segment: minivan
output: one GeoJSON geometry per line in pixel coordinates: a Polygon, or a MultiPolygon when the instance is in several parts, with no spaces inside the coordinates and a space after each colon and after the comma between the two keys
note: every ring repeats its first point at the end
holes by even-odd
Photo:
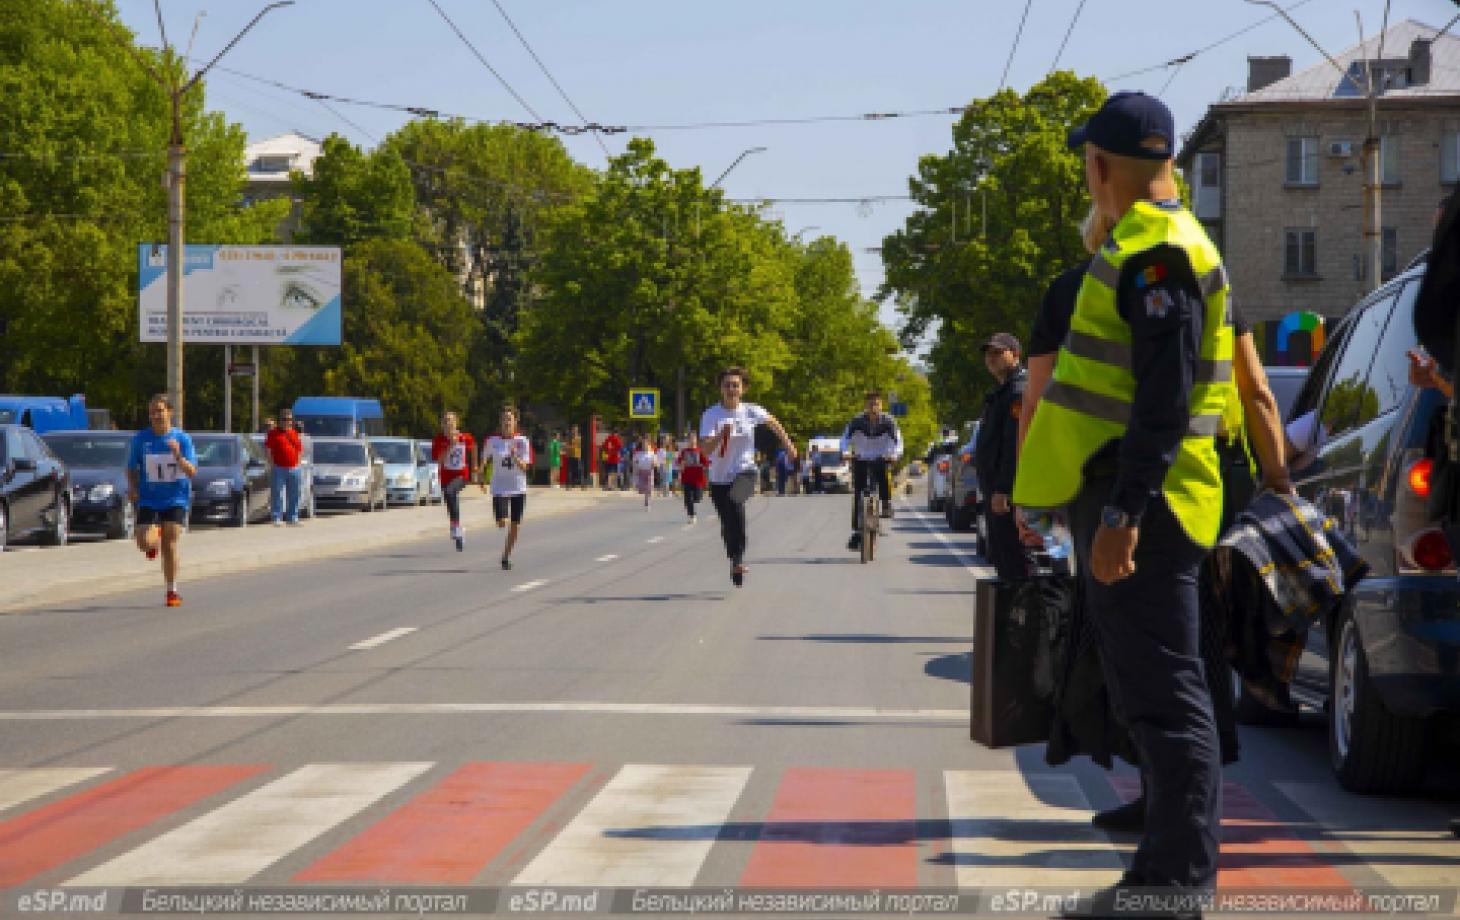
{"type": "Polygon", "coordinates": [[[41,396],[8,395],[0,394],[0,424],[19,424],[30,428],[38,434],[56,430],[87,429],[91,427],[84,396],[77,394],[68,398],[41,396]]]}
{"type": "Polygon", "coordinates": [[[1417,346],[1412,310],[1425,269],[1421,265],[1411,268],[1369,296],[1339,322],[1311,370],[1289,413],[1290,420],[1314,412],[1327,435],[1313,462],[1293,473],[1299,493],[1333,518],[1372,569],[1334,612],[1310,628],[1291,690],[1294,700],[1327,710],[1330,761],[1342,786],[1355,792],[1395,792],[1415,789],[1424,775],[1435,741],[1454,735],[1460,722],[1460,586],[1447,537],[1429,518],[1426,508],[1432,459],[1425,455],[1432,429],[1444,417],[1442,395],[1409,385],[1407,351],[1417,346]]]}
{"type": "Polygon", "coordinates": [[[317,437],[347,437],[351,438],[384,436],[386,432],[385,418],[379,400],[366,398],[313,396],[297,398],[293,406],[296,423],[302,432],[317,437]]]}

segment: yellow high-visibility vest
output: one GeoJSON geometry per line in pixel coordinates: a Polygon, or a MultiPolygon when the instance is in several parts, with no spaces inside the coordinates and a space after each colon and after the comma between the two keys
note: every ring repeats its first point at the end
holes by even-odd
{"type": "Polygon", "coordinates": [[[1184,251],[1204,296],[1205,319],[1191,400],[1188,430],[1162,484],[1163,497],[1191,539],[1200,546],[1211,547],[1217,539],[1222,509],[1222,483],[1213,439],[1237,398],[1232,377],[1234,335],[1228,308],[1229,287],[1219,253],[1195,218],[1185,209],[1172,210],[1144,201],[1136,203],[1113,230],[1110,241],[1095,255],[1081,285],[1067,338],[1059,352],[1053,377],[1039,403],[1019,459],[1013,502],[1022,507],[1049,509],[1069,504],[1083,487],[1085,463],[1107,443],[1124,435],[1129,425],[1136,384],[1132,371],[1132,333],[1116,302],[1123,264],[1132,256],[1164,243],[1184,251]]]}

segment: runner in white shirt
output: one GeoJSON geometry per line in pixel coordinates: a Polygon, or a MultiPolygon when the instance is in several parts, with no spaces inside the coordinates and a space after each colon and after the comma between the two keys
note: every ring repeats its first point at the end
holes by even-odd
{"type": "Polygon", "coordinates": [[[485,480],[485,467],[491,467],[490,486],[495,520],[499,528],[509,527],[500,566],[505,570],[511,570],[510,556],[515,545],[524,511],[527,491],[527,472],[533,464],[533,452],[529,439],[517,432],[517,416],[514,409],[505,408],[500,415],[500,432],[485,439],[482,448],[485,480]]]}
{"type": "Polygon", "coordinates": [[[701,447],[710,459],[709,479],[711,499],[720,518],[722,535],[731,565],[731,581],[739,588],[747,569],[743,561],[747,540],[744,504],[754,494],[758,475],[755,459],[754,431],[757,425],[766,424],[779,437],[790,459],[796,459],[796,448],[779,422],[761,406],[741,401],[747,386],[747,372],[741,367],[731,367],[721,373],[718,380],[722,401],[705,410],[700,423],[701,447]]]}
{"type": "Polygon", "coordinates": [[[655,485],[655,474],[658,467],[658,455],[648,436],[640,436],[633,452],[632,464],[635,489],[644,496],[644,508],[648,512],[655,485]]]}

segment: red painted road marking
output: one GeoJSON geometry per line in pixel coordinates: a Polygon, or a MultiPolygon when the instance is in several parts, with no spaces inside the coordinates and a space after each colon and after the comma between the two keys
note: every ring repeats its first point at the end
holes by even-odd
{"type": "MultiPolygon", "coordinates": [[[[1222,841],[1219,863],[1218,887],[1231,889],[1299,887],[1309,889],[1329,888],[1352,889],[1353,884],[1324,859],[1324,855],[1296,835],[1264,805],[1239,784],[1228,782],[1223,787],[1222,841]]],[[[1139,795],[1140,781],[1133,777],[1113,777],[1109,780],[1124,800],[1131,801],[1139,795]]]]}
{"type": "Polygon", "coordinates": [[[294,881],[469,882],[560,797],[591,769],[587,764],[469,763],[449,775],[435,786],[296,875],[294,881]]]}
{"type": "Polygon", "coordinates": [[[200,765],[141,768],[104,784],[0,823],[0,887],[17,885],[68,862],[84,854],[268,769],[261,765],[200,765]]]}
{"type": "Polygon", "coordinates": [[[916,887],[918,883],[919,838],[917,833],[915,772],[910,770],[858,770],[799,768],[786,771],[740,884],[749,887],[916,887]]]}

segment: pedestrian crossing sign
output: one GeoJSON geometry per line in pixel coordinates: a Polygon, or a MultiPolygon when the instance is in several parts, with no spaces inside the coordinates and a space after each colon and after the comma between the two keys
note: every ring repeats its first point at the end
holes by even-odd
{"type": "Polygon", "coordinates": [[[630,390],[630,418],[635,419],[658,419],[660,415],[660,390],[652,388],[635,388],[630,390]]]}

